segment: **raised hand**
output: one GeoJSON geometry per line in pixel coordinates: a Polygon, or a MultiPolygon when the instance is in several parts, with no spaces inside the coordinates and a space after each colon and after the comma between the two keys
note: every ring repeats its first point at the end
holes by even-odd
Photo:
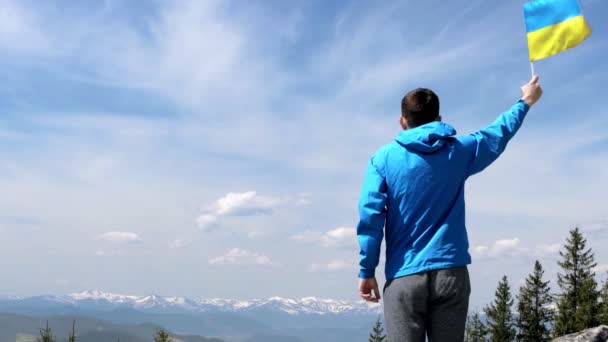
{"type": "Polygon", "coordinates": [[[530,81],[526,84],[521,87],[522,95],[522,100],[528,104],[529,106],[533,106],[541,97],[543,93],[543,91],[539,83],[539,75],[534,75],[530,81]]]}

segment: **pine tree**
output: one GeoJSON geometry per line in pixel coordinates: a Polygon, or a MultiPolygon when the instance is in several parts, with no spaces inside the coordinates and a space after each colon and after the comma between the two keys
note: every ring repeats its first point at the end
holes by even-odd
{"type": "Polygon", "coordinates": [[[72,331],[69,333],[68,342],[74,342],[76,341],[75,330],[75,318],[73,321],[72,331]]]}
{"type": "Polygon", "coordinates": [[[465,329],[465,337],[464,342],[485,342],[487,341],[486,337],[488,333],[486,326],[481,321],[477,312],[468,317],[465,329]]]}
{"type": "Polygon", "coordinates": [[[570,235],[564,246],[565,251],[559,251],[562,258],[558,263],[564,273],[558,273],[558,284],[561,289],[557,305],[558,312],[555,322],[554,335],[559,336],[575,332],[596,326],[598,322],[599,306],[599,293],[595,279],[595,274],[593,270],[596,265],[591,248],[586,249],[586,242],[579,229],[577,228],[570,231],[570,235]]]}
{"type": "Polygon", "coordinates": [[[517,314],[516,316],[515,323],[514,322],[516,329],[515,340],[516,342],[520,342],[524,341],[523,336],[521,333],[521,328],[523,324],[521,315],[517,314]]]}
{"type": "Polygon", "coordinates": [[[52,331],[48,324],[48,319],[46,322],[46,328],[44,328],[40,329],[40,336],[41,337],[37,338],[37,342],[55,342],[55,338],[52,334],[52,331]]]}
{"type": "Polygon", "coordinates": [[[157,330],[157,331],[154,337],[154,342],[173,342],[173,340],[170,336],[169,332],[167,330],[160,328],[162,329],[157,330]]]}
{"type": "Polygon", "coordinates": [[[384,335],[382,324],[382,323],[379,317],[374,325],[373,330],[374,331],[370,334],[368,342],[382,342],[386,340],[386,335],[384,335]]]}
{"type": "Polygon", "coordinates": [[[501,280],[498,285],[495,295],[494,303],[483,309],[488,319],[488,330],[491,342],[509,342],[514,340],[516,333],[513,322],[513,315],[511,309],[514,302],[506,275],[501,280]]]}
{"type": "Polygon", "coordinates": [[[529,342],[547,341],[551,338],[548,326],[552,319],[552,311],[547,306],[552,303],[552,298],[550,294],[549,281],[544,282],[542,278],[544,271],[538,259],[534,266],[534,272],[527,277],[525,284],[520,289],[518,299],[518,341],[529,342]]]}
{"type": "Polygon", "coordinates": [[[599,319],[599,323],[604,325],[608,325],[608,276],[606,280],[605,280],[600,293],[601,303],[599,319]]]}

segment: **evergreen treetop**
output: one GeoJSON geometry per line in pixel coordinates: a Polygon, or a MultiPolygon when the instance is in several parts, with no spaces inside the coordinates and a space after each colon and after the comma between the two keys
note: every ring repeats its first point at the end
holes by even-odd
{"type": "Polygon", "coordinates": [[[157,331],[154,337],[154,342],[173,342],[173,340],[170,336],[169,332],[167,330],[160,328],[162,329],[157,330],[157,331]]]}
{"type": "Polygon", "coordinates": [[[72,330],[69,334],[68,338],[68,342],[74,342],[76,341],[75,330],[75,318],[73,321],[72,330]]]}
{"type": "Polygon", "coordinates": [[[46,328],[41,328],[40,331],[40,337],[37,338],[37,342],[54,342],[56,341],[54,336],[53,336],[51,328],[49,327],[48,320],[46,322],[46,328]]]}
{"type": "Polygon", "coordinates": [[[528,342],[546,341],[550,340],[550,332],[548,327],[552,319],[552,310],[548,307],[552,302],[552,297],[550,294],[549,281],[543,281],[543,277],[544,271],[538,259],[534,265],[534,271],[526,278],[525,283],[520,289],[518,299],[518,317],[517,324],[518,328],[517,341],[528,342]]]}
{"type": "Polygon", "coordinates": [[[464,342],[485,342],[487,341],[486,337],[488,333],[488,331],[486,327],[480,319],[478,313],[474,312],[473,314],[468,317],[465,329],[465,337],[464,342]]]}
{"type": "Polygon", "coordinates": [[[511,308],[514,302],[506,274],[499,283],[495,293],[495,298],[493,303],[485,308],[483,308],[488,320],[488,330],[491,342],[510,342],[515,338],[516,332],[514,328],[514,322],[511,308]]]}
{"type": "Polygon", "coordinates": [[[377,320],[375,323],[373,328],[373,332],[370,335],[368,341],[371,342],[384,342],[388,336],[384,335],[382,324],[382,323],[379,316],[377,320]]]}
{"type": "Polygon", "coordinates": [[[560,251],[561,260],[558,264],[562,270],[558,275],[558,282],[561,292],[558,296],[557,312],[554,331],[555,337],[579,331],[596,326],[598,321],[600,306],[598,301],[599,293],[595,279],[594,269],[596,265],[592,249],[586,247],[586,240],[578,228],[571,230],[563,251],[560,251]]]}

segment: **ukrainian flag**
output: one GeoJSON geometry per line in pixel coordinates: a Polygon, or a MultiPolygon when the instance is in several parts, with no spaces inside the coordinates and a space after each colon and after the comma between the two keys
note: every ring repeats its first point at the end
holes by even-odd
{"type": "Polygon", "coordinates": [[[576,46],[582,42],[591,34],[591,30],[584,18],[578,0],[535,0],[524,4],[524,13],[527,33],[530,61],[536,61],[556,54],[576,46]]]}

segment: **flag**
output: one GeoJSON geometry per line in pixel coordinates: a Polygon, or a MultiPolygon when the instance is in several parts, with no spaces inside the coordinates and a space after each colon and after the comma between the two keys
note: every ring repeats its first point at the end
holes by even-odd
{"type": "Polygon", "coordinates": [[[578,45],[582,42],[591,34],[591,30],[584,18],[582,14],[582,10],[578,0],[535,0],[524,4],[524,13],[527,35],[530,61],[536,61],[556,54],[574,47],[578,45]]]}

